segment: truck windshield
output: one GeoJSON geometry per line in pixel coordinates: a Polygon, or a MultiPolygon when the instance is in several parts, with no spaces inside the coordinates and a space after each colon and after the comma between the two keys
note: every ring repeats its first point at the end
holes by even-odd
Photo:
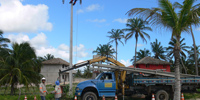
{"type": "Polygon", "coordinates": [[[98,79],[101,75],[100,73],[95,79],[98,79]]]}

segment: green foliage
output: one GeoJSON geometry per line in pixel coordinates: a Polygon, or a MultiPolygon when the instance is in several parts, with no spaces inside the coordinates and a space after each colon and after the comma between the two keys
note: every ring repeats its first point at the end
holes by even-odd
{"type": "Polygon", "coordinates": [[[78,69],[75,75],[75,77],[82,77],[82,74],[80,69],[78,69]]]}
{"type": "Polygon", "coordinates": [[[54,94],[49,94],[47,95],[46,96],[46,100],[55,100],[54,94]]]}
{"type": "Polygon", "coordinates": [[[144,43],[144,40],[147,44],[146,36],[149,40],[150,38],[150,36],[144,31],[152,31],[152,30],[151,28],[146,26],[148,23],[148,22],[143,20],[140,18],[135,18],[131,19],[128,19],[126,26],[128,27],[122,30],[129,32],[125,35],[125,42],[134,36],[132,35],[135,35],[135,41],[136,39],[135,46],[135,54],[134,65],[136,61],[137,46],[138,38],[139,36],[143,41],[144,43]]]}
{"type": "Polygon", "coordinates": [[[146,26],[148,23],[147,21],[144,21],[140,18],[135,18],[131,19],[128,19],[126,26],[128,27],[122,30],[129,32],[125,35],[125,41],[126,41],[133,37],[134,34],[137,42],[139,36],[140,37],[141,37],[142,40],[146,42],[147,42],[146,38],[145,38],[146,36],[149,40],[150,38],[150,36],[144,31],[152,31],[152,30],[151,28],[146,26]]]}
{"type": "Polygon", "coordinates": [[[118,29],[113,29],[107,33],[111,34],[109,35],[111,36],[108,36],[110,40],[109,44],[110,43],[115,42],[116,46],[116,50],[115,48],[116,52],[116,61],[117,59],[117,51],[118,41],[122,43],[124,46],[124,43],[120,40],[124,38],[124,32],[122,30],[118,29]]]}
{"type": "Polygon", "coordinates": [[[165,53],[165,51],[162,45],[161,46],[161,42],[158,42],[157,38],[155,42],[151,42],[151,45],[152,51],[154,54],[154,56],[153,57],[157,59],[161,59],[166,60],[166,57],[164,53],[165,53]]]}
{"type": "Polygon", "coordinates": [[[109,57],[111,58],[115,56],[112,55],[116,52],[115,51],[112,47],[113,46],[109,44],[105,44],[103,45],[99,44],[99,48],[98,46],[97,49],[92,52],[97,54],[97,55],[109,57]]]}
{"type": "Polygon", "coordinates": [[[49,60],[54,59],[54,55],[48,54],[45,56],[44,57],[45,60],[49,60]]]}
{"type": "MultiPolygon", "coordinates": [[[[137,51],[136,57],[136,61],[137,61],[145,57],[151,56],[151,54],[149,50],[145,48],[143,49],[145,50],[141,50],[141,48],[138,53],[137,51]]],[[[135,55],[134,57],[133,55],[133,57],[130,61],[134,64],[135,55]]]]}
{"type": "MultiPolygon", "coordinates": [[[[194,46],[192,46],[188,48],[190,48],[190,50],[188,50],[189,57],[188,58],[190,62],[194,64],[195,63],[194,60],[195,62],[194,54],[193,50],[194,52],[194,46]]],[[[200,58],[200,46],[196,46],[197,59],[198,58],[200,58]]],[[[198,61],[198,64],[200,64],[200,59],[196,60],[198,61]]]]}
{"type": "Polygon", "coordinates": [[[31,47],[29,43],[25,42],[20,44],[16,43],[13,43],[12,46],[12,50],[8,50],[7,56],[0,60],[0,67],[1,65],[0,74],[0,85],[4,85],[6,84],[11,85],[11,95],[13,95],[15,91],[14,85],[19,83],[20,84],[24,84],[24,86],[28,89],[29,89],[28,85],[34,84],[38,85],[36,84],[40,83],[41,76],[39,73],[39,71],[35,71],[35,69],[42,67],[41,66],[40,62],[36,61],[36,57],[35,50],[31,47]]]}
{"type": "Polygon", "coordinates": [[[3,31],[0,30],[0,48],[5,48],[9,46],[5,43],[10,43],[10,40],[8,38],[4,38],[3,35],[3,31]]]}
{"type": "MultiPolygon", "coordinates": [[[[24,100],[25,95],[24,94],[24,93],[28,94],[26,95],[28,99],[29,100],[33,100],[35,95],[37,98],[37,100],[40,100],[39,89],[38,87],[34,87],[32,88],[28,91],[25,92],[24,90],[21,96],[20,95],[20,100],[24,100]],[[32,92],[34,88],[34,90],[36,91],[32,92]]],[[[72,91],[73,89],[73,95],[68,95],[69,87],[69,84],[64,85],[66,86],[63,85],[64,88],[63,89],[64,93],[68,94],[67,95],[63,95],[62,98],[62,100],[74,100],[75,90],[76,85],[77,87],[77,83],[74,83],[73,86],[72,91]]],[[[16,96],[16,94],[12,96],[8,95],[0,95],[0,99],[3,100],[18,100],[18,93],[16,96]]],[[[54,95],[55,94],[47,94],[46,96],[46,100],[55,100],[54,95]]],[[[47,90],[49,93],[54,90],[54,87],[51,85],[46,85],[47,89],[47,90]]],[[[27,88],[23,87],[21,89],[23,90],[27,88]]],[[[0,90],[0,94],[2,94],[1,92],[0,90]]],[[[18,92],[17,90],[16,92],[18,92]]]]}
{"type": "Polygon", "coordinates": [[[128,11],[128,15],[130,16],[135,15],[141,15],[143,18],[151,23],[151,25],[156,26],[161,28],[163,27],[168,29],[171,30],[171,36],[176,38],[177,41],[174,49],[175,49],[174,55],[175,57],[175,75],[176,80],[175,87],[178,87],[175,89],[174,96],[175,94],[174,99],[180,99],[180,89],[181,91],[180,84],[180,80],[179,82],[180,77],[180,73],[179,69],[180,61],[179,63],[180,57],[180,43],[181,33],[184,32],[189,32],[190,30],[190,26],[192,25],[196,25],[197,27],[200,23],[200,18],[199,20],[200,12],[200,8],[199,4],[195,5],[195,2],[198,0],[184,0],[183,5],[175,6],[168,0],[158,0],[159,7],[150,9],[148,8],[134,8],[128,11]],[[178,7],[181,7],[178,9],[174,9],[178,7]]]}
{"type": "Polygon", "coordinates": [[[122,43],[124,46],[124,43],[120,40],[124,38],[124,32],[122,30],[118,29],[113,29],[107,33],[111,34],[109,35],[111,36],[108,36],[111,41],[109,43],[115,42],[116,44],[117,45],[118,45],[118,41],[122,43]]]}
{"type": "MultiPolygon", "coordinates": [[[[188,67],[188,71],[192,74],[195,74],[195,69],[196,71],[195,67],[195,63],[194,52],[193,53],[194,49],[194,46],[192,46],[191,46],[189,51],[188,49],[188,57],[187,61],[190,66],[186,66],[188,67]]],[[[197,60],[197,64],[200,64],[200,46],[196,46],[196,50],[197,60]]],[[[199,67],[198,69],[200,69],[199,67]]],[[[200,72],[199,71],[199,73],[200,73],[200,72]]]]}
{"type": "MultiPolygon", "coordinates": [[[[170,59],[174,57],[174,54],[175,50],[174,52],[175,45],[177,42],[176,38],[174,38],[168,43],[169,45],[166,49],[168,53],[167,54],[168,57],[170,57],[170,59]]],[[[181,57],[187,58],[186,57],[186,56],[185,52],[189,52],[188,51],[187,49],[190,47],[186,46],[186,43],[184,43],[185,38],[182,38],[180,41],[180,53],[181,57]]]]}
{"type": "Polygon", "coordinates": [[[83,77],[86,78],[91,78],[92,76],[92,74],[90,70],[90,66],[86,66],[86,69],[85,67],[83,77]]]}
{"type": "Polygon", "coordinates": [[[69,91],[69,84],[64,85],[66,86],[62,86],[63,88],[63,93],[68,93],[69,91]]]}
{"type": "Polygon", "coordinates": [[[185,93],[184,96],[185,99],[190,99],[193,100],[191,99],[198,100],[200,98],[200,94],[198,93],[185,93]]]}
{"type": "Polygon", "coordinates": [[[38,57],[37,59],[42,62],[48,60],[54,59],[55,58],[54,55],[50,54],[47,54],[43,57],[38,57]]]}
{"type": "MultiPolygon", "coordinates": [[[[18,100],[19,95],[18,97],[18,95],[13,96],[7,95],[0,95],[1,100],[18,100]]],[[[34,100],[34,96],[36,96],[37,100],[40,100],[41,99],[40,95],[26,95],[27,96],[27,100],[34,100]]],[[[55,94],[49,94],[46,96],[46,100],[55,100],[54,95],[55,94]]],[[[25,95],[21,95],[20,98],[20,100],[24,100],[25,96],[25,95]]]]}

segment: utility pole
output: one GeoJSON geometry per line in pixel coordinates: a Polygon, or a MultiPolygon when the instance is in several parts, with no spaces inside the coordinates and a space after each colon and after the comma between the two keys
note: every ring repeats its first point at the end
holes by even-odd
{"type": "MultiPolygon", "coordinates": [[[[72,68],[73,64],[73,3],[71,3],[71,17],[70,30],[70,68],[72,68]]],[[[69,89],[69,95],[72,95],[73,91],[72,93],[72,80],[73,82],[72,77],[72,69],[69,73],[69,84],[70,82],[69,89]]]]}
{"type": "MultiPolygon", "coordinates": [[[[69,56],[70,60],[69,58],[70,64],[70,66],[68,67],[72,68],[73,66],[73,7],[76,3],[77,0],[70,0],[71,8],[71,15],[70,30],[70,56],[69,54],[70,58],[69,56]]],[[[73,70],[69,71],[69,95],[72,95],[73,91],[72,93],[72,81],[73,83],[72,75],[72,71],[73,70]]],[[[64,5],[65,0],[62,0],[62,1],[64,5]]],[[[80,5],[82,2],[82,0],[80,0],[80,5]]]]}

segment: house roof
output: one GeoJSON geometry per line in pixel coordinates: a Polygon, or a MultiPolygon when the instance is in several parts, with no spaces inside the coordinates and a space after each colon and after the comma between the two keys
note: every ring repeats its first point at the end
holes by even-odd
{"type": "Polygon", "coordinates": [[[161,64],[166,65],[171,65],[171,63],[164,61],[154,58],[150,57],[145,57],[136,62],[136,64],[153,64],[157,65],[161,64]]]}
{"type": "Polygon", "coordinates": [[[69,66],[69,63],[66,61],[60,58],[55,58],[50,60],[44,61],[41,63],[44,65],[62,65],[69,66]]]}
{"type": "Polygon", "coordinates": [[[134,65],[131,65],[127,67],[134,68],[134,65]]]}

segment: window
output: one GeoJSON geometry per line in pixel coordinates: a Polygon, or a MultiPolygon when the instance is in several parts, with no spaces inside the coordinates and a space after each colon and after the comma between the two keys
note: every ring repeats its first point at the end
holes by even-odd
{"type": "Polygon", "coordinates": [[[100,79],[101,80],[112,80],[112,74],[110,73],[104,73],[100,79]]]}
{"type": "Polygon", "coordinates": [[[62,65],[62,68],[66,67],[64,66],[66,65],[62,65]]]}
{"type": "Polygon", "coordinates": [[[66,78],[65,77],[65,75],[62,75],[62,79],[66,78]]]}
{"type": "Polygon", "coordinates": [[[146,68],[150,68],[148,63],[146,66],[146,68]]]}

